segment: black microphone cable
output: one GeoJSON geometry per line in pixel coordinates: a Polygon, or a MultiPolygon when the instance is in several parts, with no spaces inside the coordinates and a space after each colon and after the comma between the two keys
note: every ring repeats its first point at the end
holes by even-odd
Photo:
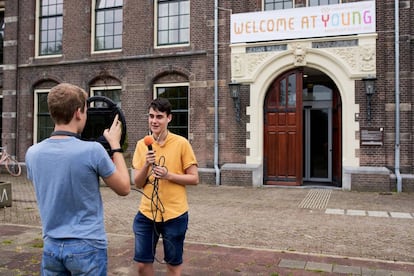
{"type": "MultiPolygon", "coordinates": [[[[144,193],[144,192],[135,188],[133,190],[137,191],[150,200],[154,231],[152,235],[152,244],[154,244],[155,238],[161,236],[157,228],[157,224],[164,223],[164,219],[163,215],[165,211],[165,208],[159,196],[159,178],[155,177],[153,181],[150,181],[148,176],[146,185],[153,185],[153,189],[150,197],[144,193]],[[155,222],[159,212],[161,215],[161,222],[155,222]]],[[[162,167],[166,169],[166,174],[168,173],[168,169],[165,165],[165,157],[161,156],[159,159],[158,164],[153,164],[152,167],[158,166],[162,167]]],[[[165,264],[168,262],[159,260],[156,256],[155,248],[153,248],[153,256],[156,261],[161,264],[165,264]]],[[[163,241],[170,244],[171,247],[174,247],[173,243],[162,237],[163,241]]]]}

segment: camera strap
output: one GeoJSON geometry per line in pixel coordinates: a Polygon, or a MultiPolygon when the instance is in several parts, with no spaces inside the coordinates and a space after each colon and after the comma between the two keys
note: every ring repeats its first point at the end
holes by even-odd
{"type": "Polygon", "coordinates": [[[81,135],[77,133],[66,131],[56,131],[52,132],[50,136],[71,136],[75,137],[79,139],[81,139],[81,135]]]}

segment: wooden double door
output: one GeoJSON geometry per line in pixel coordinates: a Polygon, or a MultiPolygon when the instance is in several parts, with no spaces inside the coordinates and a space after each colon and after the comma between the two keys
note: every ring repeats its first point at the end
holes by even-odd
{"type": "Polygon", "coordinates": [[[341,107],[339,94],[334,83],[330,79],[308,76],[304,78],[303,69],[297,69],[286,73],[278,77],[269,88],[265,97],[264,114],[264,185],[301,185],[309,183],[314,183],[337,186],[341,186],[341,107]]]}

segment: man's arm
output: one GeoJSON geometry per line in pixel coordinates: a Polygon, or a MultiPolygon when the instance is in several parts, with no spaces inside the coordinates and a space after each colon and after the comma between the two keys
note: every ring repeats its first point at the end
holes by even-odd
{"type": "Polygon", "coordinates": [[[199,182],[199,178],[198,169],[197,165],[192,165],[185,170],[185,174],[177,174],[168,172],[166,168],[165,167],[157,166],[154,169],[155,178],[156,177],[161,179],[165,179],[171,182],[173,182],[182,185],[197,185],[199,182]]]}
{"type": "MultiPolygon", "coordinates": [[[[127,166],[122,153],[120,152],[114,152],[112,158],[116,168],[114,173],[108,177],[103,179],[106,184],[117,194],[123,196],[128,195],[130,191],[130,178],[127,166]]],[[[122,123],[118,119],[118,115],[116,115],[110,129],[106,129],[103,134],[110,146],[112,150],[121,148],[120,140],[122,133],[122,123]]]]}

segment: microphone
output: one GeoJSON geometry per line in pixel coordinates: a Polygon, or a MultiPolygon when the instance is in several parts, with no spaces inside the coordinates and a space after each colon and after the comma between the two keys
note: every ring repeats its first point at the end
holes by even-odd
{"type": "Polygon", "coordinates": [[[150,135],[148,135],[144,137],[144,142],[146,146],[147,146],[149,151],[152,150],[152,145],[154,141],[153,137],[150,135]]]}

